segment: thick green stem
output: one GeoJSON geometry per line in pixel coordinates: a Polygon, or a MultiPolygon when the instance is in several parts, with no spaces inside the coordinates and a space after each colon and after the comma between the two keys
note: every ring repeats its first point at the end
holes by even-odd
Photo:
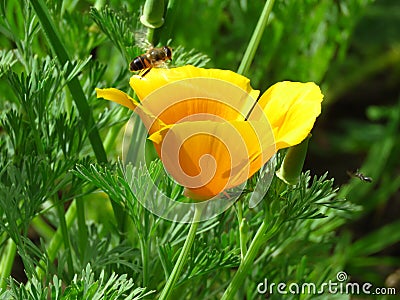
{"type": "Polygon", "coordinates": [[[31,221],[31,225],[36,232],[46,241],[47,241],[51,240],[54,235],[54,231],[55,232],[52,227],[47,224],[42,218],[40,215],[38,215],[31,221]]]}
{"type": "Polygon", "coordinates": [[[238,73],[243,75],[247,73],[252,61],[253,61],[254,57],[260,41],[265,28],[275,0],[267,0],[252,36],[237,72],[238,73]]]}
{"type": "Polygon", "coordinates": [[[10,238],[9,238],[2,257],[0,264],[0,290],[4,291],[7,287],[7,278],[10,276],[12,269],[16,252],[16,245],[14,241],[10,238]]]}
{"type": "Polygon", "coordinates": [[[172,38],[172,32],[174,27],[175,21],[180,15],[180,5],[182,1],[180,0],[169,0],[168,3],[165,18],[165,22],[163,26],[159,28],[156,29],[154,35],[154,40],[159,43],[163,45],[167,44],[168,40],[172,38]]]}
{"type": "MultiPolygon", "coordinates": [[[[121,129],[121,126],[112,126],[107,133],[107,134],[104,140],[104,147],[106,152],[109,153],[114,147],[115,149],[115,142],[119,133],[121,129]]],[[[116,118],[117,120],[122,119],[126,114],[126,110],[124,109],[122,109],[117,113],[116,118]]]]}
{"type": "Polygon", "coordinates": [[[234,299],[233,298],[240,287],[243,287],[244,281],[246,276],[249,272],[261,246],[265,243],[265,234],[268,228],[267,220],[264,220],[253,239],[246,254],[239,267],[228,287],[220,300],[234,299]]]}
{"type": "Polygon", "coordinates": [[[146,38],[148,42],[152,45],[156,44],[155,40],[154,39],[154,35],[155,29],[153,28],[148,28],[147,31],[147,36],[146,38]]]}
{"type": "Polygon", "coordinates": [[[164,0],[146,0],[144,5],[142,17],[141,15],[140,20],[142,24],[147,27],[147,39],[150,44],[156,46],[158,42],[158,38],[156,38],[155,33],[156,30],[163,26],[164,22],[164,18],[165,10],[164,0]]]}
{"type": "Polygon", "coordinates": [[[150,244],[148,239],[144,238],[140,240],[141,249],[142,267],[142,275],[143,279],[142,282],[143,286],[148,286],[149,282],[149,256],[150,244]]]}
{"type": "Polygon", "coordinates": [[[203,209],[206,204],[197,204],[195,207],[195,211],[192,223],[187,237],[180,254],[172,272],[171,273],[160,295],[159,300],[166,300],[170,297],[175,285],[178,280],[184,266],[187,260],[189,253],[194,241],[198,225],[203,209]]]}

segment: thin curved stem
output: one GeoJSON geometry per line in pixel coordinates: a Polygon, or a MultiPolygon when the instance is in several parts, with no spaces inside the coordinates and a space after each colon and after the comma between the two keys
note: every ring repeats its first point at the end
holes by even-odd
{"type": "Polygon", "coordinates": [[[265,28],[275,0],[267,0],[265,4],[261,15],[259,19],[255,29],[249,43],[237,72],[242,75],[247,73],[252,61],[253,61],[255,54],[261,39],[263,33],[265,28]]]}
{"type": "Polygon", "coordinates": [[[10,237],[7,242],[7,244],[4,250],[4,253],[0,263],[0,290],[4,291],[7,287],[7,278],[10,276],[12,269],[17,248],[15,243],[10,237]]]}
{"type": "Polygon", "coordinates": [[[240,265],[231,282],[222,297],[221,300],[233,299],[239,287],[243,286],[244,279],[251,267],[255,259],[257,254],[260,247],[264,241],[263,237],[268,227],[266,221],[263,221],[256,234],[245,256],[240,265]]]}
{"type": "Polygon", "coordinates": [[[222,300],[226,300],[233,299],[239,288],[243,286],[245,279],[252,267],[261,246],[263,246],[267,241],[273,237],[280,227],[283,221],[278,220],[271,226],[271,219],[266,216],[254,237],[250,245],[246,254],[234,276],[228,287],[225,291],[221,299],[222,300]]]}
{"type": "Polygon", "coordinates": [[[197,204],[195,207],[195,211],[192,223],[188,233],[187,237],[180,254],[176,263],[160,295],[159,300],[167,300],[170,296],[186,262],[191,248],[193,244],[195,237],[200,218],[205,204],[197,204]]]}
{"type": "Polygon", "coordinates": [[[247,240],[247,235],[246,231],[244,227],[243,210],[243,202],[241,198],[237,201],[237,202],[236,210],[239,228],[240,245],[241,255],[241,260],[243,260],[247,252],[247,244],[246,246],[247,240]]]}

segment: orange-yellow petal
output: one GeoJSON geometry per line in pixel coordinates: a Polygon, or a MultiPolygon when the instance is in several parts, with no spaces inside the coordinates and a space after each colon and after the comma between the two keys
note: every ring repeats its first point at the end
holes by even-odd
{"type": "Polygon", "coordinates": [[[102,89],[96,88],[97,98],[103,98],[117,103],[129,108],[129,109],[134,110],[138,105],[138,103],[131,97],[125,93],[119,90],[114,88],[110,88],[102,89]]]}
{"type": "MultiPolygon", "coordinates": [[[[165,124],[173,124],[182,121],[188,117],[203,115],[217,116],[218,118],[226,120],[243,120],[246,115],[259,95],[259,91],[251,89],[250,80],[231,71],[214,69],[205,69],[197,68],[189,65],[187,66],[171,69],[153,68],[145,77],[135,76],[131,77],[130,84],[137,94],[143,105],[151,112],[159,117],[165,124]]],[[[203,120],[211,120],[208,118],[203,118],[203,120]]]]}
{"type": "MultiPolygon", "coordinates": [[[[222,120],[226,121],[243,119],[245,114],[241,113],[242,109],[233,107],[235,105],[230,105],[222,100],[206,98],[191,98],[172,101],[174,100],[168,101],[168,97],[158,98],[159,101],[153,101],[154,96],[150,96],[148,99],[152,101],[144,101],[143,106],[161,119],[165,124],[173,124],[181,122],[205,120],[215,121],[222,120]]],[[[178,89],[174,96],[179,97],[179,91],[178,89]]]]}
{"type": "Polygon", "coordinates": [[[212,78],[227,81],[237,86],[253,96],[256,100],[257,99],[259,92],[251,87],[249,79],[230,70],[210,69],[199,68],[191,65],[186,65],[186,66],[168,69],[164,68],[154,68],[144,77],[137,75],[132,76],[130,80],[130,85],[135,91],[141,101],[152,92],[157,89],[172,82],[178,81],[191,78],[212,78]]]}
{"type": "Polygon", "coordinates": [[[305,83],[284,81],[277,83],[268,89],[259,99],[259,103],[271,124],[275,137],[277,150],[298,144],[305,139],[310,132],[314,124],[317,117],[321,111],[321,104],[323,97],[320,89],[316,84],[311,82],[305,83]]]}
{"type": "Polygon", "coordinates": [[[149,133],[151,134],[166,126],[163,122],[139,103],[131,97],[125,93],[119,90],[114,88],[100,89],[96,88],[97,97],[112,101],[122,105],[129,108],[139,115],[142,121],[146,127],[149,133]]]}
{"type": "Polygon", "coordinates": [[[260,168],[275,152],[275,145],[272,131],[268,130],[269,126],[265,122],[257,121],[248,122],[244,121],[221,122],[203,121],[196,121],[192,122],[185,122],[165,127],[149,137],[153,141],[166,169],[174,179],[193,193],[199,196],[209,198],[217,195],[225,190],[236,186],[244,182],[260,168]]]}

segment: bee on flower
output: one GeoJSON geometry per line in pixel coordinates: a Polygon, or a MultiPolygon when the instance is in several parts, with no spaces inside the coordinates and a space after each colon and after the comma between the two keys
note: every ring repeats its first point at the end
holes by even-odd
{"type": "Polygon", "coordinates": [[[157,67],[163,64],[167,61],[172,59],[172,51],[171,47],[167,46],[162,46],[164,47],[156,48],[152,47],[145,53],[133,59],[130,64],[130,71],[133,72],[137,71],[141,71],[141,77],[144,77],[153,67],[157,67]]]}

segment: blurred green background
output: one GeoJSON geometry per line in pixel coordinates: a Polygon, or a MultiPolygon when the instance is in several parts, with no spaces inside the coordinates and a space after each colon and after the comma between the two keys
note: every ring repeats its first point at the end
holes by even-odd
{"type": "MultiPolygon", "coordinates": [[[[325,96],[323,111],[314,128],[305,168],[318,175],[328,172],[340,189],[339,196],[360,206],[360,210],[349,215],[346,223],[331,224],[337,228],[336,235],[343,248],[343,265],[354,281],[371,282],[376,286],[394,286],[400,291],[400,133],[400,2],[396,0],[301,0],[277,0],[253,62],[246,76],[251,79],[253,88],[264,91],[273,83],[284,80],[313,81],[320,85],[325,96]],[[349,176],[347,172],[357,170],[374,179],[371,184],[349,176]]],[[[180,47],[172,64],[178,65],[190,62],[214,68],[237,70],[264,5],[264,1],[234,0],[217,1],[207,0],[176,1],[175,11],[165,19],[169,27],[156,31],[155,37],[162,44],[169,43],[175,50],[180,47]]],[[[91,53],[94,63],[104,64],[105,68],[94,68],[89,77],[103,76],[102,82],[113,83],[114,87],[128,90],[128,62],[144,51],[136,45],[142,1],[61,1],[49,1],[49,7],[53,7],[52,15],[59,27],[66,47],[75,59],[86,59],[91,53]],[[103,29],[98,25],[113,21],[106,13],[98,18],[90,9],[93,5],[102,12],[105,4],[117,17],[118,26],[103,29]]],[[[26,34],[23,17],[25,12],[18,1],[2,1],[3,9],[8,25],[3,22],[0,28],[0,46],[3,66],[7,64],[6,51],[18,47],[17,40],[26,34]],[[11,36],[5,29],[9,25],[19,37],[11,36]]],[[[33,30],[35,37],[24,52],[27,57],[43,56],[50,52],[44,34],[33,30]]],[[[0,111],[6,111],[15,99],[3,77],[0,83],[0,111]]],[[[94,100],[94,87],[85,86],[95,113],[101,112],[105,105],[94,100]]],[[[13,66],[17,73],[30,68],[18,63],[13,66]]],[[[23,281],[23,276],[17,265],[13,274],[23,281]]],[[[110,148],[108,155],[116,158],[119,152],[110,148]]],[[[121,127],[126,117],[113,121],[121,127]]],[[[110,112],[109,119],[115,117],[116,112],[110,112]]]]}

